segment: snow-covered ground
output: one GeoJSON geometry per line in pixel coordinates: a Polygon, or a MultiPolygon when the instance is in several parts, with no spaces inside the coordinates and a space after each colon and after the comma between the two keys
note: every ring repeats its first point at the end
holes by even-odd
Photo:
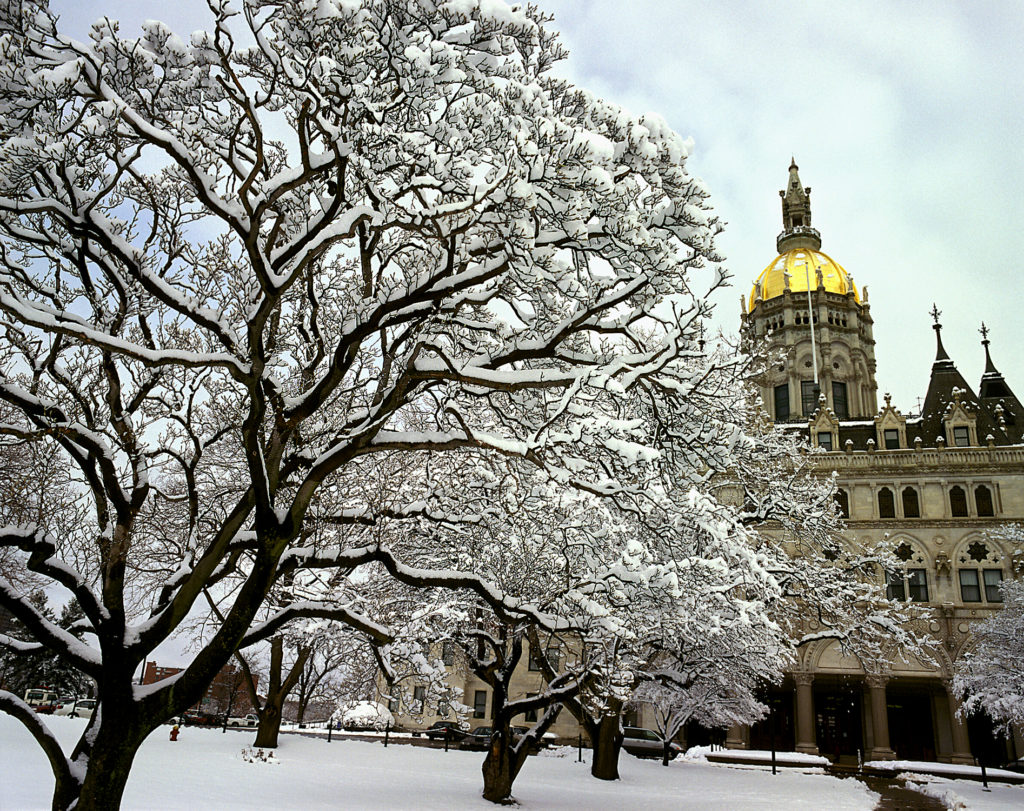
{"type": "MultiPolygon", "coordinates": [[[[481,753],[397,745],[386,748],[376,742],[333,740],[285,734],[272,762],[247,762],[242,753],[253,741],[253,731],[228,731],[184,727],[177,743],[169,742],[166,727],[153,734],[141,748],[125,794],[124,809],[166,809],[341,809],[492,809],[496,807],[481,798],[481,753]]],[[[877,797],[858,781],[788,769],[773,777],[768,769],[737,769],[678,759],[669,767],[623,755],[620,762],[621,780],[610,784],[590,778],[588,765],[576,762],[576,749],[567,748],[529,759],[514,788],[521,809],[704,809],[759,809],[869,811],[877,797]]],[[[52,779],[46,760],[36,744],[17,722],[0,712],[0,810],[15,811],[49,808],[52,779]]],[[[56,735],[69,751],[84,726],[83,719],[47,718],[56,735]]]]}
{"type": "Polygon", "coordinates": [[[1020,811],[1024,806],[1024,787],[991,782],[987,792],[981,783],[964,780],[954,780],[943,777],[908,773],[903,775],[907,779],[906,786],[938,799],[944,803],[949,811],[965,811],[970,808],[980,811],[1020,811]]]}

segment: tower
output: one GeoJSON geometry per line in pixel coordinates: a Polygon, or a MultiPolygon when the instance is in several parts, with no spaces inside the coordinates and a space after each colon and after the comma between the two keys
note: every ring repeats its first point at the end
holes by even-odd
{"type": "Polygon", "coordinates": [[[760,382],[762,399],[775,422],[806,421],[818,408],[820,394],[838,419],[872,418],[877,410],[877,390],[872,323],[866,288],[861,296],[844,267],[821,251],[821,233],[811,225],[810,187],[802,187],[795,159],[790,165],[787,187],[779,192],[782,205],[783,230],[776,239],[777,257],[759,274],[751,292],[749,306],[744,302],[742,318],[745,333],[758,341],[770,336],[771,347],[783,355],[769,366],[760,382]]]}

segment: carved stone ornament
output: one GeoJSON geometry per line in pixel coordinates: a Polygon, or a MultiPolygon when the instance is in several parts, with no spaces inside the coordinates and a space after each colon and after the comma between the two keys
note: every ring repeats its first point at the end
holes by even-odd
{"type": "Polygon", "coordinates": [[[945,551],[939,551],[936,556],[935,565],[936,573],[941,576],[951,576],[952,562],[945,551]]]}

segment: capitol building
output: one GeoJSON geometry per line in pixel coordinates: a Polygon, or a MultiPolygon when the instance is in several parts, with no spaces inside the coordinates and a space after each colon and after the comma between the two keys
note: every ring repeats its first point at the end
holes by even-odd
{"type": "Polygon", "coordinates": [[[759,382],[762,399],[774,422],[801,431],[822,453],[813,455],[814,463],[837,476],[839,509],[847,518],[847,538],[862,548],[890,539],[907,568],[888,577],[889,597],[921,604],[926,612],[925,628],[933,641],[931,662],[897,660],[866,668],[855,657],[844,655],[834,641],[818,641],[801,649],[797,666],[768,698],[773,714],[757,725],[730,729],[728,745],[734,748],[770,749],[773,736],[779,748],[821,754],[840,762],[893,758],[973,764],[975,757],[997,764],[1024,755],[1020,731],[1008,738],[996,734],[984,716],[961,720],[956,713],[959,705],[950,688],[955,662],[971,649],[971,625],[1000,607],[1000,582],[1021,570],[1020,553],[985,534],[1001,524],[1024,521],[1024,408],[992,359],[987,329],[982,325],[979,352],[984,352],[985,371],[975,387],[965,380],[943,346],[939,309],[932,307],[935,359],[919,413],[905,413],[886,394],[879,403],[872,319],[866,289],[858,289],[852,274],[822,250],[822,236],[812,225],[810,188],[803,187],[794,161],[781,197],[783,228],[776,241],[777,256],[759,273],[742,305],[742,329],[753,340],[770,340],[776,358],[759,382]]]}

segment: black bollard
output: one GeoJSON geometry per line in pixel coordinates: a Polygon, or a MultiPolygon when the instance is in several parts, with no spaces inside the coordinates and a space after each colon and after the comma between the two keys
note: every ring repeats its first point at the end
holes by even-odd
{"type": "Polygon", "coordinates": [[[328,722],[328,735],[327,742],[330,743],[332,739],[333,724],[334,723],[328,722]]]}
{"type": "Polygon", "coordinates": [[[582,762],[582,736],[581,733],[578,737],[578,762],[582,762]]]}
{"type": "Polygon", "coordinates": [[[448,728],[446,728],[444,738],[445,743],[444,747],[444,751],[447,752],[449,751],[449,746],[450,732],[448,728]]]}
{"type": "Polygon", "coordinates": [[[389,734],[391,729],[391,725],[389,721],[386,727],[385,732],[384,743],[385,749],[388,745],[389,741],[389,734]]]}

